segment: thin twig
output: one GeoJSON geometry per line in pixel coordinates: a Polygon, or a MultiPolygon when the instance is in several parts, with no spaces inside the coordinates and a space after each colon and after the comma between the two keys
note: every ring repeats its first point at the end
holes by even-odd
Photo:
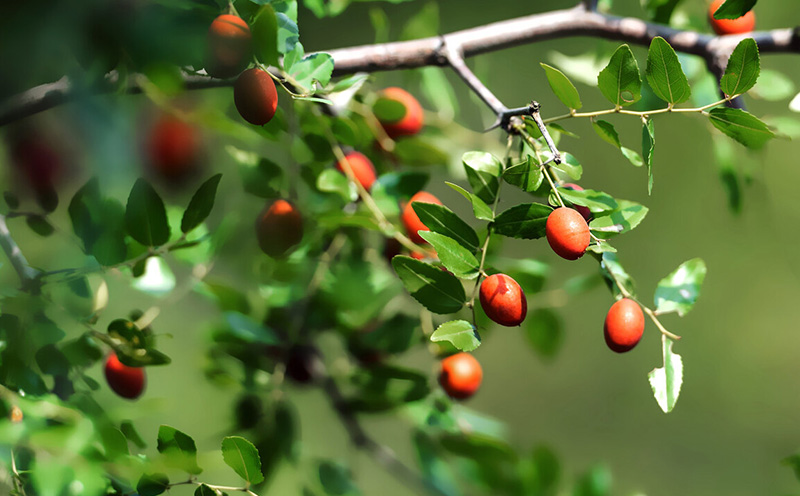
{"type": "Polygon", "coordinates": [[[14,268],[18,275],[23,289],[33,289],[34,282],[38,279],[40,272],[30,266],[26,258],[13,238],[7,226],[6,220],[6,216],[0,214],[0,245],[14,268]]]}

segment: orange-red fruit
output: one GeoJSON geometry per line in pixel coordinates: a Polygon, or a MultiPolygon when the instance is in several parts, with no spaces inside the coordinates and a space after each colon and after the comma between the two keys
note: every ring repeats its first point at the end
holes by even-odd
{"type": "Polygon", "coordinates": [[[582,215],[574,209],[561,207],[552,211],[548,217],[546,224],[546,236],[549,243],[554,252],[563,258],[570,260],[576,260],[584,254],[590,242],[589,227],[582,215]]]}
{"type": "Polygon", "coordinates": [[[393,100],[402,103],[405,107],[406,112],[402,118],[396,121],[381,121],[382,126],[389,137],[393,139],[402,136],[415,135],[422,129],[424,120],[423,115],[423,110],[417,99],[405,90],[398,87],[389,87],[381,91],[378,95],[382,98],[393,100]]]}
{"type": "Polygon", "coordinates": [[[445,391],[451,398],[458,399],[465,399],[471,397],[479,388],[483,377],[482,369],[479,362],[470,354],[462,352],[448,357],[441,361],[441,367],[439,377],[439,383],[445,391]]]}
{"type": "Polygon", "coordinates": [[[257,218],[255,227],[258,243],[262,251],[269,256],[276,257],[284,255],[302,240],[303,234],[303,219],[296,207],[286,200],[279,199],[267,205],[257,218]]]}
{"type": "Polygon", "coordinates": [[[163,114],[151,129],[146,147],[149,161],[153,170],[160,176],[170,181],[179,180],[195,169],[199,162],[200,140],[196,129],[188,123],[168,114],[163,114]]]}
{"type": "Polygon", "coordinates": [[[715,19],[713,16],[714,12],[721,6],[724,0],[716,0],[710,5],[708,13],[709,22],[714,31],[719,35],[738,34],[750,32],[754,30],[756,21],[755,16],[752,10],[748,12],[743,16],[736,19],[715,19]]]}
{"type": "MultiPolygon", "coordinates": [[[[585,206],[579,205],[574,205],[573,208],[579,212],[586,221],[588,223],[592,218],[592,214],[589,208],[585,206]]],[[[572,183],[566,183],[562,187],[576,191],[582,191],[585,189],[580,186],[576,184],[572,183]]]]}
{"type": "Polygon", "coordinates": [[[129,399],[134,399],[140,396],[144,389],[145,381],[145,376],[144,369],[139,367],[129,367],[120,362],[115,353],[111,354],[107,359],[104,370],[107,381],[111,389],[121,397],[129,399]]]}
{"type": "Polygon", "coordinates": [[[623,298],[612,305],[607,314],[604,325],[604,332],[605,340],[609,348],[618,353],[626,352],[634,348],[641,339],[645,325],[643,312],[637,303],[632,300],[627,298],[623,298]]]}
{"type": "Polygon", "coordinates": [[[504,274],[495,274],[488,277],[481,283],[479,296],[481,305],[484,311],[490,319],[499,324],[510,327],[521,325],[527,314],[527,303],[525,295],[519,284],[512,278],[504,274]]]}
{"type": "MultiPolygon", "coordinates": [[[[376,179],[376,172],[374,166],[368,157],[361,153],[353,151],[347,154],[345,157],[356,179],[368,192],[376,179]]],[[[336,163],[337,169],[343,173],[345,172],[343,160],[336,163]]]]}
{"type": "Polygon", "coordinates": [[[219,78],[233,77],[244,69],[249,61],[251,50],[251,32],[246,22],[238,16],[226,14],[217,17],[209,27],[208,36],[208,60],[206,69],[209,75],[219,78]]]}
{"type": "Polygon", "coordinates": [[[276,111],[278,98],[276,88],[271,76],[261,69],[252,68],[241,73],[234,84],[234,103],[241,116],[248,122],[255,125],[264,125],[272,119],[276,111]]]}
{"type": "Polygon", "coordinates": [[[424,191],[420,191],[411,197],[409,201],[405,206],[401,215],[401,220],[405,228],[410,239],[417,244],[427,243],[418,233],[418,231],[429,231],[429,228],[423,224],[414,210],[412,204],[415,202],[436,204],[441,205],[441,201],[433,195],[424,191]]]}

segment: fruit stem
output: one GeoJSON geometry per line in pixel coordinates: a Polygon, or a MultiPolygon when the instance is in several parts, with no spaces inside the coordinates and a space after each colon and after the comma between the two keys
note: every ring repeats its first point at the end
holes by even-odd
{"type": "Polygon", "coordinates": [[[658,319],[654,311],[647,307],[643,305],[637,301],[642,306],[644,310],[664,336],[676,341],[681,339],[681,337],[670,332],[664,327],[658,319]]]}
{"type": "MultiPolygon", "coordinates": [[[[475,307],[475,301],[482,280],[486,275],[484,269],[488,247],[491,237],[491,226],[487,226],[487,234],[481,249],[481,257],[478,270],[479,275],[473,288],[471,297],[467,305],[471,308],[473,328],[477,329],[477,319],[475,307]]],[[[500,182],[496,193],[494,202],[492,206],[492,218],[496,218],[496,211],[499,201],[502,182],[500,182]]]]}
{"type": "Polygon", "coordinates": [[[526,131],[523,126],[519,126],[517,130],[521,136],[525,139],[532,148],[537,157],[537,165],[540,169],[547,180],[560,206],[565,208],[565,205],[558,191],[554,181],[551,176],[549,169],[543,162],[540,153],[539,148],[541,145],[526,131]]]}

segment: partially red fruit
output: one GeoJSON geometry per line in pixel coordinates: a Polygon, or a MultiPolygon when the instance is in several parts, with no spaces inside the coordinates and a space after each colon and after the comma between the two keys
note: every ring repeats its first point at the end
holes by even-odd
{"type": "Polygon", "coordinates": [[[441,361],[441,367],[439,377],[439,383],[445,391],[451,398],[458,399],[465,399],[471,397],[479,389],[483,375],[480,363],[470,354],[462,352],[448,357],[441,361]]]}
{"type": "Polygon", "coordinates": [[[638,304],[634,301],[627,298],[623,298],[612,305],[607,314],[604,325],[604,334],[606,343],[611,350],[620,353],[626,352],[634,348],[638,343],[642,337],[645,324],[643,312],[638,304]]]}
{"type": "Polygon", "coordinates": [[[286,200],[279,199],[267,205],[257,218],[255,227],[258,242],[262,251],[269,256],[278,257],[285,255],[302,240],[304,230],[303,225],[303,217],[296,207],[286,200]]]}
{"type": "Polygon", "coordinates": [[[709,6],[708,16],[709,22],[714,31],[719,35],[739,34],[751,32],[755,29],[756,20],[753,11],[749,11],[744,15],[736,19],[715,19],[713,16],[714,12],[721,6],[724,0],[716,0],[709,6]]]}
{"type": "Polygon", "coordinates": [[[527,303],[525,295],[519,284],[512,278],[504,274],[495,274],[488,277],[481,283],[479,295],[481,306],[490,319],[501,325],[511,327],[520,325],[526,317],[527,309],[527,303]]]}
{"type": "Polygon", "coordinates": [[[110,387],[115,393],[124,398],[131,399],[135,399],[139,397],[144,390],[145,382],[145,376],[144,369],[139,367],[130,367],[121,363],[115,354],[111,354],[107,359],[104,370],[107,381],[110,387]]]}
{"type": "Polygon", "coordinates": [[[159,176],[168,181],[178,181],[184,178],[196,169],[200,161],[200,138],[197,131],[194,127],[172,115],[164,114],[156,122],[150,130],[146,146],[146,150],[151,168],[159,176]]]}
{"type": "Polygon", "coordinates": [[[261,69],[254,68],[241,72],[234,85],[234,103],[241,116],[248,122],[255,125],[264,125],[272,119],[277,109],[278,96],[276,88],[271,76],[261,69]]]}
{"type": "MultiPolygon", "coordinates": [[[[587,223],[592,219],[592,214],[589,208],[585,206],[578,205],[574,205],[573,208],[579,212],[583,217],[587,223]]],[[[582,191],[585,189],[580,186],[576,184],[572,183],[565,183],[562,187],[576,191],[582,191]]]]}
{"type": "Polygon", "coordinates": [[[418,231],[429,231],[430,230],[419,218],[412,206],[414,202],[435,204],[442,205],[441,201],[433,195],[424,191],[420,191],[411,197],[411,198],[404,208],[401,215],[401,220],[405,228],[410,239],[417,244],[427,243],[418,233],[418,231]]]}
{"type": "Polygon", "coordinates": [[[251,32],[246,22],[238,16],[226,14],[217,17],[209,27],[208,36],[208,59],[206,69],[209,75],[219,78],[227,78],[232,77],[241,72],[246,66],[249,60],[251,52],[251,32]]]}
{"type": "Polygon", "coordinates": [[[388,136],[393,139],[402,136],[415,135],[422,129],[424,120],[423,114],[423,110],[417,99],[405,90],[398,87],[391,87],[383,89],[379,94],[379,97],[396,101],[402,103],[405,107],[405,113],[403,117],[396,121],[381,121],[381,124],[388,136]]]}
{"type": "Polygon", "coordinates": [[[336,167],[340,172],[345,173],[344,162],[346,160],[350,167],[357,181],[369,192],[376,179],[376,172],[373,164],[368,157],[361,153],[355,151],[347,154],[344,160],[337,162],[336,167]]]}
{"type": "Polygon", "coordinates": [[[553,210],[548,217],[546,224],[546,236],[549,243],[554,252],[563,258],[570,260],[575,260],[583,256],[590,242],[591,238],[588,225],[582,215],[574,209],[561,207],[553,210]]]}

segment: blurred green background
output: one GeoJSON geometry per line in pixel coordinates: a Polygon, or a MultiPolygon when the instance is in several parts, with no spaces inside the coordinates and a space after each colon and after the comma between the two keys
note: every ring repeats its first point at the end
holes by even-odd
{"type": "MultiPolygon", "coordinates": [[[[467,406],[507,423],[510,440],[523,450],[543,442],[560,455],[567,479],[599,461],[614,473],[614,494],[747,496],[798,494],[800,485],[780,460],[800,449],[800,435],[795,427],[800,404],[798,320],[800,316],[800,266],[794,252],[800,240],[800,210],[794,193],[800,177],[796,163],[800,147],[790,140],[773,140],[762,153],[754,154],[732,143],[743,189],[741,214],[732,214],[713,154],[710,125],[697,115],[657,116],[653,193],[647,194],[645,170],[632,167],[614,148],[597,138],[587,120],[561,123],[582,138],[564,137],[560,145],[580,159],[585,171],[580,185],[646,204],[651,209],[645,221],[633,232],[614,240],[621,260],[636,279],[641,300],[649,303],[657,282],[685,260],[701,256],[709,266],[700,302],[687,317],[666,316],[663,323],[683,338],[674,349],[684,357],[684,382],[679,403],[672,414],[663,414],[652,397],[646,374],[662,362],[657,330],[648,322],[643,341],[632,354],[616,355],[604,346],[601,324],[613,298],[604,286],[561,302],[565,344],[554,361],[543,360],[532,352],[520,330],[503,328],[492,332],[475,354],[484,367],[484,385],[467,406]]],[[[174,360],[170,366],[149,368],[147,395],[132,404],[103,391],[98,398],[120,418],[135,418],[141,434],[153,443],[159,424],[169,424],[195,436],[211,467],[204,478],[219,484],[237,483],[212,452],[233,422],[229,407],[241,391],[216,389],[198,371],[205,365],[205,335],[218,313],[202,296],[192,294],[161,310],[156,330],[174,335],[158,344],[174,360]]],[[[136,174],[137,144],[132,139],[151,105],[141,96],[111,96],[34,117],[62,134],[65,146],[79,148],[76,159],[126,186],[136,174]]],[[[586,38],[566,38],[490,53],[470,60],[469,64],[507,106],[520,106],[534,98],[543,104],[544,118],[566,111],[549,90],[539,61],[559,66],[554,51],[576,58],[588,50],[609,53],[618,43],[586,38]]],[[[366,495],[412,495],[368,456],[355,451],[321,392],[288,387],[301,418],[301,448],[305,461],[317,456],[347,460],[366,495]]],[[[341,18],[316,19],[306,8],[299,11],[301,38],[308,52],[374,42],[370,9],[382,8],[390,24],[390,39],[397,39],[405,23],[426,3],[354,3],[341,18]]],[[[575,3],[561,0],[538,2],[463,0],[437,3],[441,33],[541,11],[571,7],[575,3]]],[[[555,257],[543,241],[509,241],[503,246],[507,257],[532,257],[553,264],[545,290],[557,289],[571,276],[598,271],[589,256],[571,264],[555,257]]],[[[368,430],[413,464],[408,426],[399,415],[364,416],[368,430]]],[[[459,124],[478,132],[493,120],[450,71],[445,70],[460,100],[459,124]]],[[[43,241],[19,228],[19,242],[33,262],[52,267],[81,261],[77,248],[55,258],[43,241]]],[[[760,29],[788,27],[800,21],[793,2],[760,2],[755,9],[760,29]]],[[[129,289],[124,276],[109,274],[112,306],[145,308],[156,301],[129,289]]],[[[266,494],[295,494],[310,472],[310,464],[296,470],[284,464],[266,494]]],[[[428,188],[458,213],[469,214],[463,199],[442,183],[457,168],[458,153],[450,169],[436,171],[428,188]]],[[[761,67],[781,71],[794,81],[800,81],[797,55],[766,55],[761,67]]],[[[774,102],[747,97],[748,109],[758,116],[788,116],[787,99],[774,102]]],[[[611,117],[627,147],[639,149],[640,130],[635,118],[611,117]]],[[[373,88],[404,84],[415,93],[416,71],[375,74],[373,88]]],[[[59,78],[45,67],[52,53],[40,47],[25,54],[42,83],[59,78]]],[[[229,89],[195,92],[186,99],[208,105],[233,106],[229,89]]],[[[216,168],[233,170],[218,138],[208,129],[209,160],[216,168]]],[[[587,111],[608,107],[600,92],[574,79],[587,111]]],[[[705,26],[705,2],[685,2],[679,21],[705,26]]],[[[424,349],[402,357],[402,364],[434,372],[435,361],[424,349]]],[[[259,200],[223,198],[219,208],[247,213],[258,208],[259,200]]],[[[637,0],[614,0],[614,14],[643,17],[637,0]]],[[[14,286],[16,277],[6,263],[0,270],[4,287],[14,286]]],[[[493,153],[502,154],[502,132],[492,131],[493,153]]],[[[503,197],[506,207],[526,199],[522,192],[503,197]]],[[[529,309],[550,304],[542,296],[529,297],[529,309]]],[[[646,51],[639,46],[633,50],[642,68],[646,51]]],[[[42,26],[61,25],[47,14],[42,26]]],[[[4,92],[13,92],[14,82],[7,81],[4,92]]],[[[69,226],[62,208],[56,214],[69,226]]]]}

